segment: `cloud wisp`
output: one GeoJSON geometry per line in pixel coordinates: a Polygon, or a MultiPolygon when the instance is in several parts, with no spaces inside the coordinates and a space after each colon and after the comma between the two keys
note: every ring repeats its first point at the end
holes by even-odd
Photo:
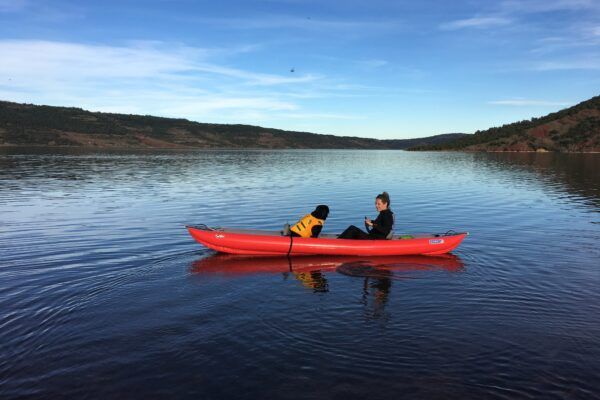
{"type": "MultiPolygon", "coordinates": [[[[286,76],[245,70],[215,63],[211,60],[215,50],[168,45],[157,42],[136,42],[121,46],[92,45],[77,43],[30,40],[0,40],[0,52],[5,60],[0,66],[0,99],[30,103],[80,107],[95,111],[141,114],[186,118],[205,122],[259,123],[252,118],[266,119],[290,118],[297,119],[353,119],[355,116],[306,110],[298,103],[303,100],[293,94],[308,90],[315,97],[326,96],[330,91],[323,75],[307,74],[286,76]]],[[[217,50],[218,56],[222,58],[226,50],[217,50]]]]}
{"type": "Polygon", "coordinates": [[[537,63],[533,65],[531,69],[537,71],[550,71],[573,70],[600,70],[600,60],[596,59],[587,59],[582,58],[565,61],[546,61],[537,63]]]}
{"type": "Polygon", "coordinates": [[[404,21],[387,19],[383,20],[336,19],[329,18],[309,17],[300,17],[285,15],[258,15],[246,18],[228,18],[206,17],[185,17],[181,19],[189,22],[191,20],[195,22],[227,29],[244,30],[294,29],[307,31],[344,32],[351,32],[353,33],[358,31],[363,33],[395,30],[405,25],[404,21]]]}
{"type": "Polygon", "coordinates": [[[487,11],[481,10],[479,14],[469,18],[459,19],[443,23],[438,27],[443,30],[455,30],[471,28],[490,28],[513,24],[517,23],[519,18],[523,18],[528,14],[540,14],[554,12],[577,12],[586,11],[592,13],[600,12],[600,3],[594,0],[506,0],[501,2],[495,7],[488,9],[487,11]]]}
{"type": "Polygon", "coordinates": [[[508,25],[512,23],[512,19],[506,17],[500,16],[479,16],[475,17],[456,20],[444,23],[440,25],[440,30],[456,30],[468,28],[485,28],[501,26],[508,25]]]}
{"type": "Polygon", "coordinates": [[[500,8],[503,12],[515,14],[538,13],[543,13],[561,11],[600,10],[600,4],[595,0],[525,0],[505,0],[500,3],[500,8]]]}
{"type": "Polygon", "coordinates": [[[572,104],[568,102],[558,101],[537,100],[531,99],[508,99],[502,100],[489,101],[488,104],[496,105],[517,106],[568,106],[572,104]]]}
{"type": "Polygon", "coordinates": [[[315,80],[319,78],[311,75],[302,75],[298,77],[286,77],[279,75],[259,73],[213,64],[208,61],[209,50],[180,46],[167,48],[154,43],[137,42],[129,46],[110,46],[44,41],[18,41],[5,40],[0,42],[0,50],[5,60],[0,66],[0,70],[3,74],[17,76],[24,74],[34,78],[38,76],[50,76],[62,80],[71,80],[81,78],[103,79],[112,78],[124,78],[139,79],[143,78],[170,77],[174,78],[178,75],[196,72],[214,74],[241,79],[247,84],[268,85],[275,85],[291,83],[300,83],[315,80]]]}

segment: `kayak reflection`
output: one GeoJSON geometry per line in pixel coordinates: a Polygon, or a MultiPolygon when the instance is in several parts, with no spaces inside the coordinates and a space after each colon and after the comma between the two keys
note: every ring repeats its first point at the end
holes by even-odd
{"type": "Polygon", "coordinates": [[[304,287],[316,293],[329,292],[329,283],[326,277],[326,272],[334,272],[363,279],[362,302],[365,307],[365,315],[368,319],[387,320],[389,316],[385,309],[392,285],[392,281],[416,277],[433,271],[458,272],[464,270],[464,264],[458,256],[451,254],[445,254],[441,256],[398,256],[376,257],[330,256],[275,257],[240,256],[218,253],[193,262],[191,272],[198,275],[217,275],[234,277],[257,274],[282,274],[285,279],[293,277],[304,287]]]}
{"type": "MultiPolygon", "coordinates": [[[[464,269],[464,264],[458,256],[451,254],[447,254],[439,256],[386,256],[380,257],[332,256],[273,257],[240,256],[218,253],[192,262],[191,269],[192,274],[212,274],[228,276],[235,276],[266,273],[282,273],[309,274],[313,272],[319,272],[336,271],[345,275],[367,277],[390,277],[397,273],[416,271],[444,270],[448,272],[457,272],[464,269]]],[[[308,275],[301,275],[306,281],[310,280],[308,275]]],[[[319,279],[316,275],[311,278],[319,279]]]]}

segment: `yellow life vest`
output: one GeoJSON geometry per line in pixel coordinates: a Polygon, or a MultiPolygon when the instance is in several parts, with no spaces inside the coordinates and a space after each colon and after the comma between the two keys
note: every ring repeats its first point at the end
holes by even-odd
{"type": "Polygon", "coordinates": [[[324,220],[316,218],[310,214],[306,214],[300,221],[290,228],[290,230],[298,234],[304,238],[310,238],[312,235],[312,228],[315,226],[323,226],[324,220]]]}

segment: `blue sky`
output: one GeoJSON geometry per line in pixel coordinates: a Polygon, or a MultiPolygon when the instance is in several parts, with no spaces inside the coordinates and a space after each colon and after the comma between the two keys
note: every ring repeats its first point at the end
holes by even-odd
{"type": "Polygon", "coordinates": [[[318,0],[206,1],[168,0],[86,2],[78,1],[0,0],[0,99],[28,103],[79,107],[90,110],[178,117],[202,122],[239,123],[328,134],[383,138],[411,138],[451,132],[470,132],[553,112],[600,94],[600,0],[464,1],[334,1],[318,0]]]}

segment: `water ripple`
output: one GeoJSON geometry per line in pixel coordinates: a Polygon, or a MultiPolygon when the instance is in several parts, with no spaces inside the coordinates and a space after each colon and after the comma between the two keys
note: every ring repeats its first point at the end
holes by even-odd
{"type": "Polygon", "coordinates": [[[600,377],[599,268],[600,159],[599,155],[412,153],[396,151],[303,151],[64,152],[4,151],[0,155],[0,342],[0,396],[4,398],[37,397],[315,398],[368,397],[376,391],[378,397],[451,398],[598,398],[600,377]],[[338,233],[350,224],[360,225],[364,215],[375,216],[374,195],[384,190],[391,194],[397,233],[465,230],[471,233],[450,259],[341,260],[333,258],[257,259],[249,261],[218,256],[194,242],[183,228],[186,223],[273,229],[294,221],[318,204],[328,204],[332,211],[323,230],[338,233]]]}

